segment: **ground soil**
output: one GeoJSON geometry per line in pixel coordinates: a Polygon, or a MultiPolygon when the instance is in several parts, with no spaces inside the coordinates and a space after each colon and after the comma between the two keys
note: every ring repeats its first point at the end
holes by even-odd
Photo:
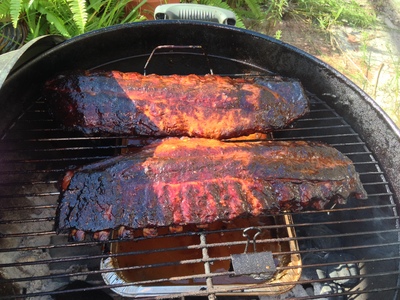
{"type": "Polygon", "coordinates": [[[245,25],[250,29],[275,37],[278,31],[281,31],[280,39],[317,57],[329,64],[349,78],[371,96],[382,108],[400,129],[400,0],[363,0],[361,5],[375,13],[377,17],[377,24],[369,28],[357,28],[344,25],[335,25],[323,30],[311,20],[307,20],[297,17],[289,12],[284,16],[282,21],[272,24],[266,21],[256,22],[249,22],[245,25]]]}

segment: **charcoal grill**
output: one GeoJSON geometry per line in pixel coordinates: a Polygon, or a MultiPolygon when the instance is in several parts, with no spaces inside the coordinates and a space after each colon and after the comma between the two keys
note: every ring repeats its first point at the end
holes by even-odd
{"type": "MultiPolygon", "coordinates": [[[[41,87],[45,79],[58,72],[74,69],[99,69],[143,72],[143,68],[152,50],[159,45],[201,45],[205,50],[214,74],[236,76],[275,75],[300,79],[306,89],[311,101],[311,112],[289,128],[274,132],[273,138],[279,140],[305,139],[323,141],[338,149],[352,159],[368,194],[368,200],[349,199],[347,205],[340,205],[321,211],[286,213],[294,220],[292,226],[297,234],[284,239],[298,243],[299,247],[296,251],[285,249],[288,254],[300,254],[302,258],[302,277],[292,284],[296,287],[285,295],[285,299],[321,299],[319,295],[305,294],[305,291],[316,290],[335,281],[340,282],[330,296],[338,299],[384,299],[399,299],[400,232],[398,215],[400,188],[398,172],[400,168],[400,134],[397,128],[368,96],[342,75],[317,59],[289,45],[257,33],[224,25],[190,21],[151,21],[112,27],[86,34],[62,43],[38,55],[13,71],[0,90],[1,113],[0,132],[0,253],[0,299],[37,297],[41,299],[70,296],[74,293],[83,293],[88,297],[97,292],[103,292],[112,297],[119,298],[114,289],[139,284],[134,282],[111,285],[105,283],[102,276],[108,270],[100,269],[100,262],[108,258],[111,245],[120,242],[114,239],[106,243],[87,240],[83,242],[69,242],[67,235],[57,235],[53,229],[58,196],[58,181],[68,167],[92,162],[118,154],[127,147],[120,137],[84,137],[78,133],[65,131],[50,117],[41,96],[41,87]],[[325,278],[317,275],[339,265],[358,267],[355,273],[325,278]]],[[[202,52],[165,49],[156,54],[147,66],[147,73],[170,74],[208,73],[209,69],[202,52]]],[[[206,289],[173,296],[186,298],[197,297],[220,298],[213,289],[216,276],[205,267],[203,274],[195,275],[207,281],[206,289]]],[[[207,235],[216,232],[204,230],[205,239],[191,246],[205,251],[217,245],[207,242],[207,235]]],[[[196,261],[206,265],[227,257],[210,257],[205,256],[196,261]]],[[[176,280],[173,273],[167,278],[156,279],[159,282],[176,280]]],[[[139,147],[143,140],[132,137],[134,141],[133,146],[139,147]]],[[[232,288],[231,292],[240,295],[242,288],[232,288]]],[[[165,253],[167,246],[162,245],[156,252],[165,253]]],[[[190,263],[176,258],[175,265],[190,263]]],[[[158,265],[145,265],[157,272],[158,265]]],[[[199,233],[187,232],[188,237],[199,233]]],[[[225,229],[215,229],[220,234],[225,229]]]]}

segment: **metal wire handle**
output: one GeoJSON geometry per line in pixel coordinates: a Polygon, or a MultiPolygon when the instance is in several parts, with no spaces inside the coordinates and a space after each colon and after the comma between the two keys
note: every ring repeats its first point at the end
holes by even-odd
{"type": "Polygon", "coordinates": [[[154,55],[157,50],[162,49],[201,49],[201,52],[204,56],[206,60],[211,75],[213,75],[213,71],[210,65],[209,59],[207,53],[202,45],[161,45],[154,48],[148,58],[145,64],[143,74],[147,76],[147,68],[150,61],[154,55]]]}
{"type": "Polygon", "coordinates": [[[261,229],[257,227],[248,227],[243,230],[243,237],[247,238],[247,242],[245,248],[244,253],[247,253],[248,247],[251,241],[252,241],[253,245],[253,251],[256,252],[256,241],[257,237],[261,234],[261,229]],[[253,236],[253,238],[252,239],[248,233],[248,232],[252,230],[256,231],[256,232],[253,236]]]}

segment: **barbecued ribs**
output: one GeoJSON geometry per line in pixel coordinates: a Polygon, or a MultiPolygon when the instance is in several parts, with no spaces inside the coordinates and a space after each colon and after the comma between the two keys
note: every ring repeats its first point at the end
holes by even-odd
{"type": "Polygon", "coordinates": [[[162,226],[173,226],[185,224],[205,224],[220,220],[228,221],[238,217],[255,216],[265,212],[297,211],[309,208],[322,209],[330,201],[344,203],[350,195],[363,199],[366,195],[353,164],[348,158],[332,147],[321,143],[298,141],[226,142],[210,139],[168,138],[144,147],[141,151],[119,156],[82,167],[66,175],[60,200],[57,228],[60,233],[73,229],[77,239],[82,239],[85,232],[96,232],[95,238],[107,239],[110,229],[119,229],[120,235],[124,235],[124,228],[136,229],[145,228],[147,232],[154,234],[154,228],[162,226]]]}
{"type": "Polygon", "coordinates": [[[308,100],[300,83],[296,81],[286,81],[251,79],[232,78],[213,75],[172,75],[168,76],[152,75],[144,76],[138,73],[124,73],[116,71],[105,72],[85,71],[63,74],[47,81],[44,91],[44,96],[49,104],[52,115],[66,127],[76,129],[88,134],[138,135],[162,137],[167,136],[187,136],[219,139],[236,137],[256,133],[265,133],[277,128],[283,128],[309,111],[308,100]]]}

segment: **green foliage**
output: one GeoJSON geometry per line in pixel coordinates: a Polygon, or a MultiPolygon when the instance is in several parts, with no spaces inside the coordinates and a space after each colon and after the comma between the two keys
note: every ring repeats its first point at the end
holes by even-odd
{"type": "MultiPolygon", "coordinates": [[[[232,8],[240,18],[247,18],[257,20],[268,20],[274,23],[282,19],[285,14],[296,16],[316,22],[321,28],[326,29],[335,24],[347,24],[351,26],[366,27],[373,25],[376,21],[376,17],[373,11],[369,11],[362,7],[354,0],[226,0],[227,5],[232,8]]],[[[218,6],[221,0],[200,0],[201,3],[218,6]]]]}
{"type": "Polygon", "coordinates": [[[241,6],[247,6],[254,16],[255,19],[259,19],[263,17],[264,15],[264,13],[262,11],[260,3],[262,3],[257,0],[244,0],[245,3],[246,4],[241,6]]]}
{"type": "Polygon", "coordinates": [[[240,16],[240,13],[238,13],[238,10],[232,9],[228,4],[228,3],[222,0],[201,0],[197,2],[200,4],[201,4],[214,6],[234,11],[236,16],[236,26],[241,28],[245,28],[245,26],[240,16]]]}
{"type": "Polygon", "coordinates": [[[117,24],[122,24],[130,22],[134,22],[144,20],[144,17],[139,16],[138,9],[147,2],[144,0],[127,14],[125,10],[126,5],[132,0],[112,0],[108,1],[94,0],[89,0],[88,3],[89,3],[87,8],[89,13],[88,17],[88,21],[86,31],[89,31],[97,29],[106,27],[117,24]]]}
{"type": "Polygon", "coordinates": [[[22,0],[14,0],[10,2],[10,14],[12,22],[14,27],[16,27],[18,22],[19,14],[21,10],[22,6],[22,0]]]}
{"type": "MultiPolygon", "coordinates": [[[[58,33],[67,37],[71,37],[76,28],[75,24],[71,24],[63,20],[63,15],[59,15],[59,11],[55,6],[52,10],[48,8],[40,7],[38,8],[38,12],[43,16],[40,16],[40,20],[44,20],[42,18],[44,15],[49,25],[48,33],[58,33]]],[[[46,26],[45,28],[46,23],[43,22],[35,23],[35,19],[31,19],[31,23],[35,24],[36,31],[40,35],[45,34],[46,26]]],[[[33,38],[37,36],[32,36],[33,38]]],[[[30,33],[33,34],[33,32],[30,33]]]]}
{"type": "Polygon", "coordinates": [[[267,6],[266,12],[267,18],[267,19],[271,20],[274,22],[281,20],[284,14],[285,10],[287,10],[288,6],[288,1],[286,0],[270,0],[268,1],[264,1],[267,6]]]}
{"type": "Polygon", "coordinates": [[[281,30],[277,30],[274,35],[274,38],[278,40],[280,40],[282,36],[282,31],[281,30]]]}
{"type": "Polygon", "coordinates": [[[68,0],[69,7],[71,12],[72,12],[72,17],[80,33],[84,33],[88,15],[86,8],[86,1],[84,0],[68,0]]]}
{"type": "Polygon", "coordinates": [[[335,24],[347,24],[351,26],[366,27],[373,25],[376,21],[376,17],[373,11],[368,11],[362,7],[354,0],[292,0],[290,3],[290,10],[293,14],[316,21],[321,28],[326,29],[335,24]]]}
{"type": "Polygon", "coordinates": [[[135,9],[127,13],[124,8],[132,0],[32,0],[5,0],[0,3],[0,20],[9,20],[16,27],[19,21],[23,21],[27,26],[29,30],[28,40],[47,34],[59,34],[69,38],[83,33],[88,31],[97,29],[116,24],[143,20],[136,9],[147,1],[145,0],[135,9]]]}
{"type": "MultiPolygon", "coordinates": [[[[143,0],[136,8],[127,13],[124,8],[132,0],[0,0],[0,21],[12,22],[15,27],[20,20],[27,24],[29,30],[28,41],[38,36],[48,34],[60,34],[68,38],[82,33],[116,24],[144,20],[138,12],[139,7],[143,5],[147,0],[143,0]]],[[[365,10],[354,0],[182,0],[182,2],[192,2],[216,6],[235,11],[237,18],[236,26],[244,28],[244,18],[249,19],[263,21],[267,20],[275,22],[282,19],[286,13],[315,21],[321,27],[325,29],[336,23],[345,23],[350,25],[364,27],[369,26],[375,22],[375,15],[365,10]]]]}
{"type": "Polygon", "coordinates": [[[0,2],[0,20],[6,17],[9,12],[10,4],[10,0],[4,0],[0,2]]]}
{"type": "Polygon", "coordinates": [[[261,19],[264,15],[262,8],[259,1],[262,0],[181,0],[181,2],[194,3],[202,4],[207,5],[214,6],[230,10],[234,12],[236,16],[236,26],[242,28],[246,28],[243,22],[243,18],[261,19]]]}

